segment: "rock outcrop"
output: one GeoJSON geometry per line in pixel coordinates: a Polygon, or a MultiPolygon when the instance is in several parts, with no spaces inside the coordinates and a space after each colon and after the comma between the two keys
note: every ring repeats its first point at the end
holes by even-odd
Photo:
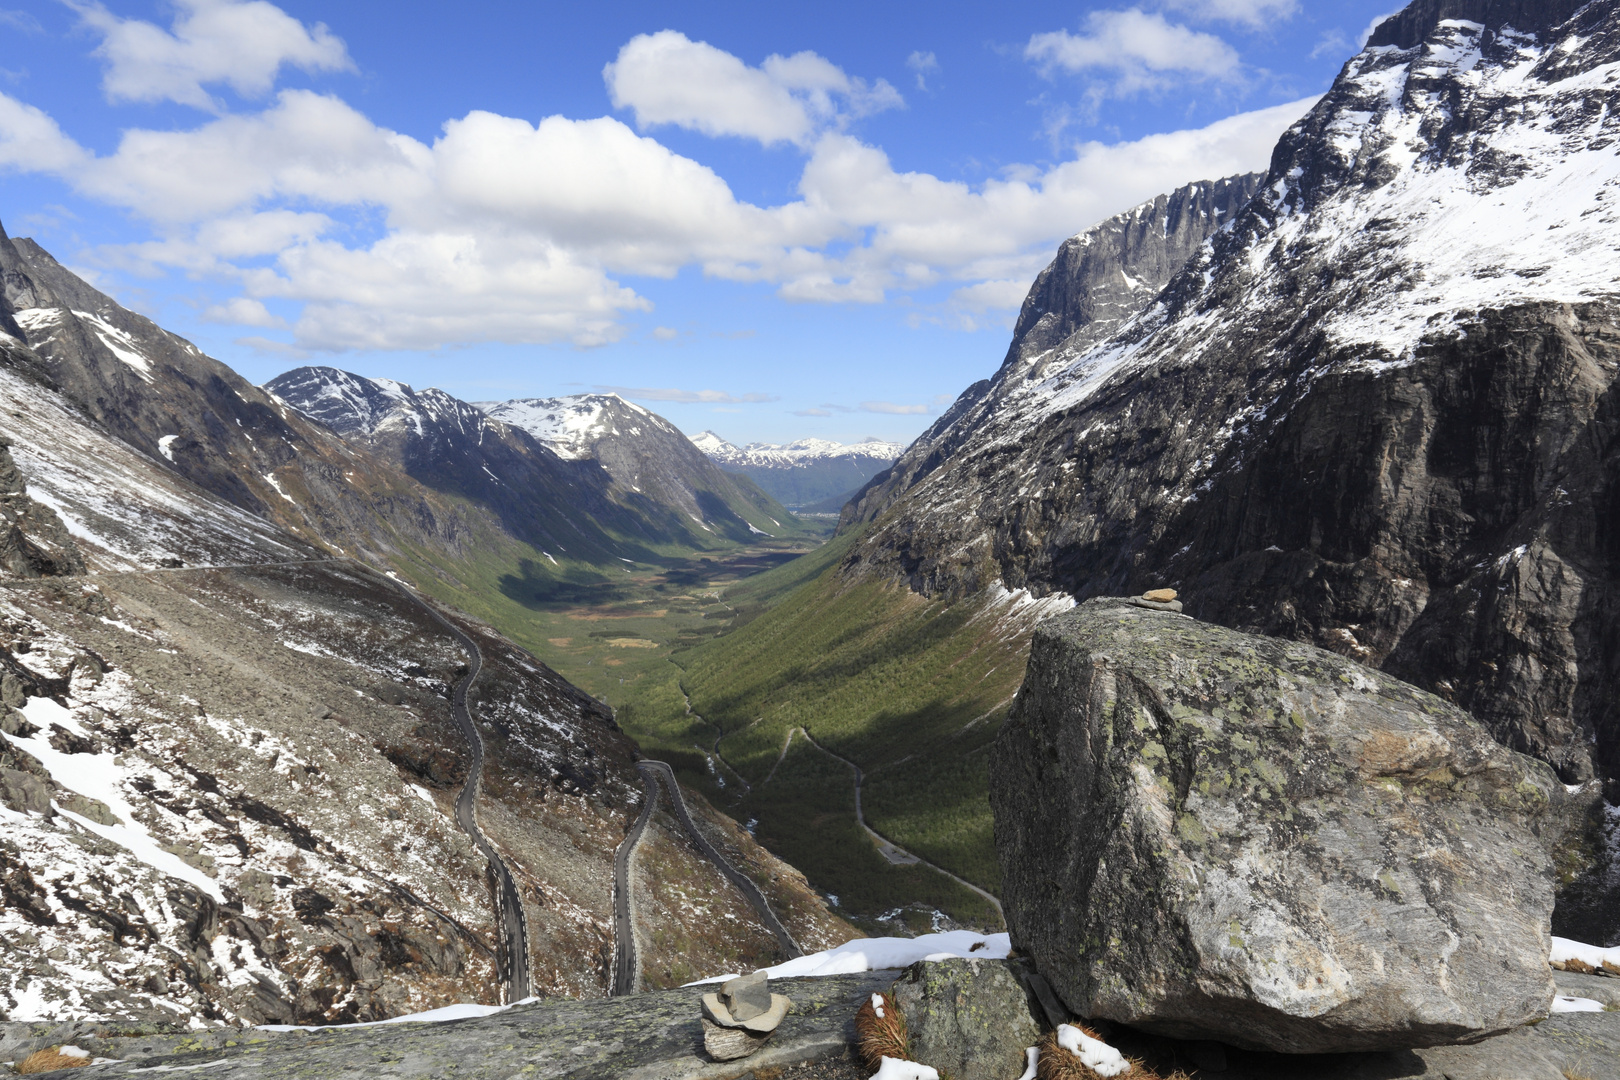
{"type": "Polygon", "coordinates": [[[1119,601],[1093,600],[1037,629],[1025,683],[991,756],[991,796],[1009,929],[1065,1003],[1079,1016],[1116,1020],[1169,1036],[1296,1053],[1410,1048],[1482,1039],[1545,1017],[1554,993],[1548,967],[1553,844],[1568,793],[1545,764],[1497,745],[1483,727],[1443,700],[1338,655],[1298,643],[1249,635],[1119,601]]]}
{"type": "Polygon", "coordinates": [[[935,1068],[956,1080],[1009,1080],[1024,1070],[1026,1049],[1035,1045],[1041,1034],[1029,994],[1013,965],[1002,961],[959,959],[934,962],[921,961],[907,968],[890,992],[908,1028],[913,1059],[935,1068]]]}
{"type": "Polygon", "coordinates": [[[0,436],[0,574],[29,578],[79,573],[84,571],[84,562],[70,535],[55,511],[28,497],[25,481],[12,458],[10,442],[0,436]]]}

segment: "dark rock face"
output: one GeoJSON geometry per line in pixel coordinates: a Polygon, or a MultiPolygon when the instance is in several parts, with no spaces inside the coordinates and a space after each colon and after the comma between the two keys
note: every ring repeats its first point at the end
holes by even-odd
{"type": "Polygon", "coordinates": [[[953,959],[936,962],[919,962],[907,968],[890,992],[905,1021],[912,1041],[912,1058],[958,1080],[1008,1080],[1024,1071],[1026,1048],[1035,1045],[1041,1034],[1025,988],[1008,962],[953,959]]]}
{"type": "MultiPolygon", "coordinates": [[[[1548,760],[1566,782],[1620,778],[1620,726],[1608,705],[1620,690],[1619,397],[1620,281],[1594,247],[1620,223],[1607,201],[1609,163],[1590,174],[1584,162],[1620,132],[1620,91],[1591,73],[1620,57],[1620,3],[1424,0],[1387,22],[1320,103],[1282,138],[1259,193],[1178,272],[1150,306],[1103,339],[1070,351],[1026,317],[997,382],[974,389],[847,516],[871,523],[842,572],[900,580],[925,595],[969,596],[995,585],[1084,598],[1173,585],[1197,618],[1314,643],[1413,681],[1476,714],[1503,743],[1548,760]],[[1007,378],[1026,351],[1037,380],[1007,378]]],[[[1034,309],[1052,308],[1058,263],[1030,296],[1034,309]]]]}
{"type": "Polygon", "coordinates": [[[1483,1039],[1544,1017],[1554,992],[1547,964],[1552,893],[1551,857],[1568,795],[1545,764],[1502,747],[1461,710],[1404,683],[1312,646],[1240,633],[1119,601],[1093,600],[1037,629],[1025,684],[992,753],[990,789],[1009,929],[1067,1005],[1081,1016],[1109,1018],[1169,1036],[1295,1053],[1397,1049],[1483,1039]]]}
{"type": "Polygon", "coordinates": [[[1160,196],[1101,223],[1063,243],[1052,263],[1038,276],[1024,302],[1007,356],[993,379],[975,384],[885,472],[873,478],[852,500],[841,525],[871,521],[904,492],[941,466],[1012,391],[1073,360],[1147,307],[1181,267],[1222,226],[1232,221],[1258,190],[1263,174],[1248,174],[1215,181],[1201,181],[1160,196]]]}
{"type": "Polygon", "coordinates": [[[25,482],[12,459],[8,442],[0,437],[0,571],[18,577],[36,577],[83,573],[83,559],[67,530],[54,510],[28,497],[25,482]]]}

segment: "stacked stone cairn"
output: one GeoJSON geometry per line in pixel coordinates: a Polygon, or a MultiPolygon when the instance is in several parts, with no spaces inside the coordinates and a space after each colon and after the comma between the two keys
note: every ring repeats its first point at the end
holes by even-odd
{"type": "Polygon", "coordinates": [[[702,998],[702,1022],[705,1050],[717,1061],[737,1060],[752,1055],[770,1038],[787,1014],[793,1003],[788,997],[770,992],[768,979],[762,971],[725,982],[718,993],[705,993],[702,998]]]}

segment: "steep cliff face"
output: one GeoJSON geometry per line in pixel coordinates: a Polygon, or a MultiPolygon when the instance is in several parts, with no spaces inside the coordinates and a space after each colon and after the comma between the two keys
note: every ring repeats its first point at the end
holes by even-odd
{"type": "Polygon", "coordinates": [[[1030,385],[1068,365],[1153,302],[1160,291],[1214,233],[1232,222],[1256,192],[1264,174],[1248,174],[1219,180],[1195,182],[1104,221],[1065,242],[1051,264],[1037,278],[1023,304],[1008,353],[993,378],[971,385],[942,417],[906,450],[888,471],[873,478],[845,509],[841,526],[870,521],[964,447],[973,434],[1030,385]]]}
{"type": "Polygon", "coordinates": [[[1620,776],[1620,729],[1607,705],[1620,685],[1617,399],[1620,364],[1619,156],[1620,3],[1423,2],[1383,25],[1313,111],[1282,137],[1257,196],[1203,244],[1154,300],[1113,332],[1065,346],[1028,314],[1050,307],[1055,270],[1038,282],[1007,364],[991,386],[969,394],[845,515],[872,523],[842,569],[846,576],[901,580],[927,595],[968,596],[996,585],[1084,597],[1172,584],[1199,618],[1314,642],[1390,671],[1465,706],[1507,744],[1548,759],[1566,781],[1620,776]]]}

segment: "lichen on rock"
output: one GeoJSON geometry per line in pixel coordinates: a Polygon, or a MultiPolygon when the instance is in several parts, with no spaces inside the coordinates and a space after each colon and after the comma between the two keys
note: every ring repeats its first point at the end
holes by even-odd
{"type": "Polygon", "coordinates": [[[1009,928],[1076,1015],[1114,1019],[1165,1035],[1297,1053],[1405,1048],[1474,1041],[1544,1017],[1553,994],[1547,963],[1554,878],[1550,853],[1572,798],[1545,764],[1503,747],[1456,706],[1351,660],[1304,644],[1249,635],[1117,601],[1094,600],[1039,627],[1018,701],[991,754],[991,795],[1009,928]]]}

